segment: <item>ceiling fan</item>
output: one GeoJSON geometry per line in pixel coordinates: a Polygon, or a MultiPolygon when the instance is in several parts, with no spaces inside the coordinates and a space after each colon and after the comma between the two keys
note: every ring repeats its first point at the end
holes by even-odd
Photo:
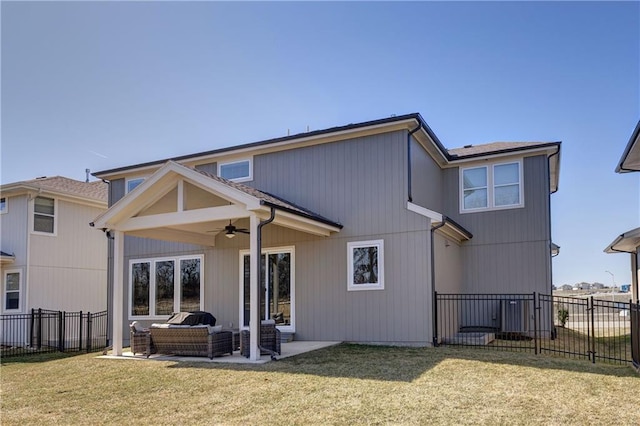
{"type": "MultiPolygon", "coordinates": [[[[224,227],[225,233],[225,237],[226,237],[230,239],[235,237],[236,232],[247,234],[249,234],[250,233],[248,229],[242,228],[238,228],[231,223],[231,220],[229,220],[229,224],[224,227]]],[[[219,232],[223,229],[218,229],[220,230],[216,230],[208,231],[209,232],[219,232]]]]}

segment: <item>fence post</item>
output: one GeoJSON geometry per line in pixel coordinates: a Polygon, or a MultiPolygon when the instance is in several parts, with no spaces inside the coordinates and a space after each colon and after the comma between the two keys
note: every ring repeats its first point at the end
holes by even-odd
{"type": "Polygon", "coordinates": [[[80,311],[79,314],[79,331],[78,340],[79,344],[78,351],[82,351],[83,331],[83,318],[82,311],[80,311]]]}
{"type": "Polygon", "coordinates": [[[87,353],[91,352],[92,346],[92,317],[90,312],[88,312],[87,315],[87,325],[86,348],[87,353]]]}
{"type": "Polygon", "coordinates": [[[588,310],[590,310],[590,325],[588,325],[588,331],[587,335],[588,339],[588,345],[590,342],[590,350],[592,359],[592,363],[595,363],[595,315],[594,300],[592,295],[588,300],[588,310]]]}
{"type": "Polygon", "coordinates": [[[29,338],[29,346],[32,347],[34,346],[34,338],[35,318],[35,310],[33,307],[31,310],[30,333],[29,338]]]}
{"type": "MultiPolygon", "coordinates": [[[[536,293],[535,290],[532,294],[533,314],[534,322],[533,326],[534,338],[533,337],[534,345],[534,354],[538,355],[538,350],[537,329],[537,320],[538,316],[537,309],[536,297],[536,293]]],[[[531,318],[527,318],[528,321],[531,318]]]]}
{"type": "Polygon", "coordinates": [[[37,349],[40,350],[42,346],[42,310],[40,307],[38,310],[38,314],[37,335],[37,349]]]}
{"type": "Polygon", "coordinates": [[[65,316],[63,312],[62,311],[58,311],[58,349],[60,352],[64,352],[64,328],[65,316]]]}

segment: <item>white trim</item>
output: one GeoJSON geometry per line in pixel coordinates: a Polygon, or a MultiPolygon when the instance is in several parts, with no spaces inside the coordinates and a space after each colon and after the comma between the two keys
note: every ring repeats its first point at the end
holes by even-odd
{"type": "Polygon", "coordinates": [[[31,206],[30,217],[31,222],[30,225],[30,230],[32,234],[39,235],[54,237],[57,236],[57,231],[59,207],[58,199],[53,197],[41,195],[37,195],[33,198],[33,202],[31,206]],[[35,231],[35,216],[36,214],[53,218],[53,231],[52,233],[41,231],[35,231]],[[54,202],[54,211],[53,215],[37,212],[35,210],[35,203],[37,198],[41,198],[52,199],[54,202]]]}
{"type": "Polygon", "coordinates": [[[495,162],[484,164],[478,164],[467,167],[459,167],[459,213],[462,214],[520,208],[525,207],[524,194],[524,182],[523,163],[522,158],[516,160],[504,162],[495,162]],[[494,178],[495,174],[495,167],[512,164],[518,164],[518,178],[519,202],[516,204],[497,206],[495,204],[495,189],[496,187],[494,178]],[[468,208],[464,208],[464,172],[472,169],[485,169],[486,180],[487,203],[486,207],[468,208]]]}
{"type": "Polygon", "coordinates": [[[8,197],[4,196],[6,197],[0,197],[0,214],[7,214],[8,212],[8,197]],[[3,199],[4,201],[4,206],[2,209],[2,205],[1,203],[3,199]]]}
{"type": "MultiPolygon", "coordinates": [[[[291,299],[290,314],[291,314],[290,325],[277,325],[277,328],[286,332],[295,332],[295,257],[295,246],[283,246],[279,247],[274,247],[262,248],[261,255],[269,256],[269,254],[288,253],[290,254],[290,295],[291,299]]],[[[239,322],[238,326],[240,330],[249,328],[244,325],[244,256],[250,256],[250,250],[243,249],[239,251],[239,322]]]]}
{"type": "Polygon", "coordinates": [[[253,180],[253,157],[249,157],[247,158],[242,158],[230,161],[222,162],[217,162],[217,175],[230,181],[235,182],[244,182],[253,180]],[[223,176],[222,173],[222,167],[242,163],[246,163],[244,162],[248,163],[248,175],[242,177],[230,179],[223,176]]]}
{"type": "Polygon", "coordinates": [[[408,210],[421,215],[428,218],[433,222],[442,222],[443,218],[442,214],[439,213],[410,202],[407,202],[407,208],[408,210]]]}
{"type": "Polygon", "coordinates": [[[349,242],[347,244],[347,291],[380,290],[384,290],[384,240],[378,240],[363,241],[349,242]],[[364,248],[366,247],[377,247],[378,265],[378,283],[373,283],[355,284],[353,281],[354,272],[353,267],[353,250],[356,248],[364,248]]]}
{"type": "MultiPolygon", "coordinates": [[[[2,298],[1,311],[7,313],[19,313],[23,311],[24,302],[23,297],[24,293],[23,276],[23,269],[8,269],[3,271],[2,290],[2,298]],[[7,309],[5,303],[6,303],[7,285],[7,275],[18,273],[18,307],[15,309],[7,309]]],[[[12,290],[11,293],[16,292],[16,290],[12,290]]]]}
{"type": "Polygon", "coordinates": [[[155,265],[159,262],[171,261],[174,262],[174,301],[173,312],[180,312],[181,289],[180,284],[180,262],[183,260],[196,259],[200,259],[200,310],[204,310],[204,254],[195,254],[191,255],[168,256],[133,259],[129,259],[129,267],[127,272],[128,286],[128,292],[127,317],[130,320],[167,320],[171,315],[159,315],[155,313],[156,280],[155,279],[155,265]],[[140,263],[149,263],[149,315],[132,315],[133,288],[132,265],[140,263]]]}

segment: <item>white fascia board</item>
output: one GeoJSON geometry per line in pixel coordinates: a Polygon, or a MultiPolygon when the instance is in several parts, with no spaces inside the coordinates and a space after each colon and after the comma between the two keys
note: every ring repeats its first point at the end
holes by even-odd
{"type": "Polygon", "coordinates": [[[333,233],[340,232],[340,228],[319,222],[312,219],[300,216],[287,212],[275,208],[277,212],[273,223],[284,227],[319,236],[329,236],[333,233]]]}
{"type": "Polygon", "coordinates": [[[430,219],[432,222],[437,223],[442,222],[443,218],[443,215],[439,213],[429,209],[423,207],[418,205],[411,202],[407,202],[407,209],[413,212],[421,215],[430,219]]]}

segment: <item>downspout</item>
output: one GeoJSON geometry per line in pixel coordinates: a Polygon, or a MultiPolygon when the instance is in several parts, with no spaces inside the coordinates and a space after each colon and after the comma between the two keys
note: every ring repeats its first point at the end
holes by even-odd
{"type": "Polygon", "coordinates": [[[422,128],[422,123],[423,122],[419,121],[417,127],[410,131],[407,136],[407,157],[408,165],[407,169],[408,177],[408,201],[412,203],[412,178],[411,155],[411,136],[420,129],[422,128]]]}
{"type": "Polygon", "coordinates": [[[430,233],[430,250],[431,272],[432,294],[432,311],[433,315],[432,322],[432,342],[434,347],[438,347],[437,330],[437,307],[436,292],[435,269],[435,253],[434,234],[436,230],[442,227],[446,224],[447,217],[443,215],[442,220],[440,224],[436,226],[431,228],[430,233]]]}
{"type": "MultiPolygon", "coordinates": [[[[272,206],[270,209],[270,217],[264,221],[260,221],[257,227],[257,250],[258,254],[257,265],[257,279],[261,293],[258,295],[258,299],[260,302],[262,292],[264,291],[262,284],[261,270],[262,244],[262,228],[266,225],[272,222],[275,218],[275,210],[272,206]]],[[[261,346],[260,343],[261,342],[260,335],[260,327],[262,319],[263,318],[259,318],[258,321],[257,333],[258,349],[261,352],[267,352],[271,355],[271,359],[275,361],[275,352],[261,346]]]]}

